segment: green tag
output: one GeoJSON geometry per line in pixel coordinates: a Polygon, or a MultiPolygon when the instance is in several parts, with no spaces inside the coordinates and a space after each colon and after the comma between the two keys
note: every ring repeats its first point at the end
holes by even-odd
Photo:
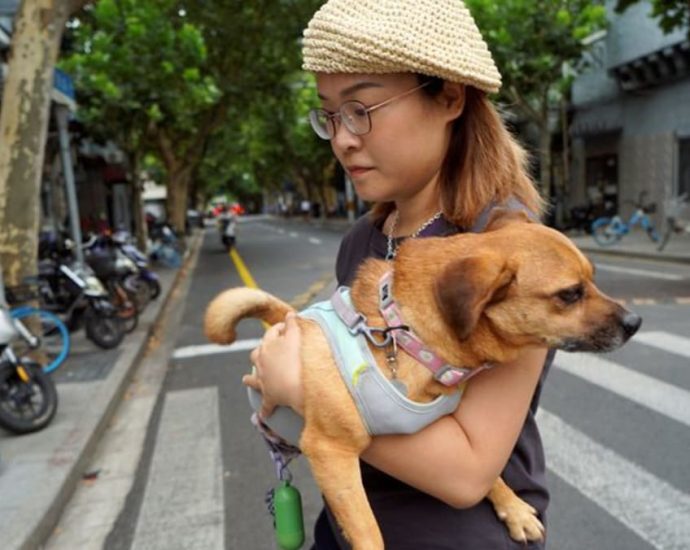
{"type": "Polygon", "coordinates": [[[274,492],[275,525],[276,539],[281,550],[299,550],[303,546],[305,538],[301,498],[299,491],[288,482],[284,481],[274,492]]]}

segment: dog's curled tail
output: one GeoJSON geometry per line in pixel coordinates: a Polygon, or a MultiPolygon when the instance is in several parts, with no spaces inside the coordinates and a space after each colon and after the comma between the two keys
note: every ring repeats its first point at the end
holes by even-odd
{"type": "Polygon", "coordinates": [[[295,311],[290,305],[272,295],[261,290],[245,287],[237,287],[225,291],[218,295],[209,305],[206,311],[204,322],[205,334],[210,341],[220,344],[229,344],[235,341],[236,337],[235,326],[243,319],[248,317],[262,320],[272,325],[283,320],[288,312],[295,311]]]}

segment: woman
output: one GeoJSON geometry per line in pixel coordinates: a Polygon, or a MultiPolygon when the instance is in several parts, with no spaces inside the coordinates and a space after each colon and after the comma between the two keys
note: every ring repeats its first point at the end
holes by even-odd
{"type": "MultiPolygon", "coordinates": [[[[360,198],[375,204],[372,213],[360,219],[342,241],[336,268],[338,284],[349,285],[365,257],[393,258],[401,238],[420,238],[481,229],[493,205],[517,205],[539,216],[542,204],[526,171],[523,152],[504,127],[487,95],[500,87],[500,76],[469,12],[459,0],[330,0],[316,13],[304,35],[304,69],[314,72],[322,108],[312,113],[310,122],[319,136],[330,141],[334,153],[347,172],[360,198]]],[[[551,358],[545,349],[526,352],[511,366],[489,370],[471,380],[456,411],[413,435],[376,437],[362,457],[363,483],[387,545],[392,550],[544,548],[544,542],[526,544],[513,541],[484,496],[499,475],[544,518],[548,499],[542,446],[534,419],[541,385],[551,358]]],[[[299,332],[293,317],[284,322],[273,327],[252,355],[258,373],[244,381],[264,394],[262,414],[266,418],[277,404],[301,411],[299,332]]],[[[348,548],[326,507],[315,527],[315,549],[348,548]]]]}

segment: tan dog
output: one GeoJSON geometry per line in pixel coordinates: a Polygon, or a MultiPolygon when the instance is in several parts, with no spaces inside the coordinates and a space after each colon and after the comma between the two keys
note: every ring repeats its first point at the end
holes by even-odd
{"type": "MultiPolygon", "coordinates": [[[[539,224],[527,223],[525,216],[503,213],[481,234],[463,234],[443,238],[407,239],[400,247],[394,263],[393,295],[400,305],[405,321],[427,346],[451,364],[475,367],[487,362],[498,364],[514,360],[526,347],[547,347],[573,351],[609,351],[623,344],[639,327],[641,319],[601,293],[593,284],[593,266],[566,236],[539,224]]],[[[317,483],[349,541],[356,550],[382,549],[384,544],[361,482],[358,457],[371,440],[338,370],[323,332],[315,322],[299,317],[305,426],[299,444],[310,465],[317,483]]],[[[209,305],[205,320],[206,335],[214,342],[228,344],[235,340],[235,326],[244,317],[255,317],[272,324],[283,320],[292,307],[269,294],[246,288],[234,288],[221,294],[209,305]]],[[[520,498],[499,478],[487,496],[515,540],[538,540],[545,534],[534,509],[520,498]]],[[[386,326],[378,309],[378,282],[392,264],[371,258],[361,266],[351,290],[353,305],[368,318],[370,326],[386,326]]],[[[407,385],[409,399],[427,403],[441,394],[458,390],[437,383],[429,371],[404,352],[399,353],[398,378],[407,385]]],[[[384,350],[371,349],[381,370],[390,377],[384,350]]]]}

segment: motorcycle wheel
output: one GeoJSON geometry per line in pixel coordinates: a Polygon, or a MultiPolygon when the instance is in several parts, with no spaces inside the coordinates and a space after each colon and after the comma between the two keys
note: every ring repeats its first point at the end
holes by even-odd
{"type": "Polygon", "coordinates": [[[139,274],[130,274],[125,277],[122,284],[129,297],[135,305],[138,312],[142,312],[146,307],[151,299],[151,294],[146,280],[142,279],[139,274]]]}
{"type": "Polygon", "coordinates": [[[125,333],[125,326],[121,319],[116,315],[104,315],[100,314],[89,307],[85,315],[86,336],[97,345],[104,349],[112,349],[117,347],[123,340],[125,333]]]}
{"type": "Polygon", "coordinates": [[[150,294],[150,299],[153,300],[159,296],[161,292],[161,287],[159,281],[155,279],[147,279],[146,281],[150,294]]]}
{"type": "Polygon", "coordinates": [[[598,218],[592,225],[592,235],[595,241],[601,246],[608,246],[617,242],[621,239],[622,235],[613,228],[611,218],[598,218]]]}
{"type": "Polygon", "coordinates": [[[40,365],[26,362],[22,365],[29,378],[28,383],[19,376],[16,364],[5,362],[0,365],[0,426],[16,434],[26,434],[40,430],[49,424],[57,411],[58,397],[55,384],[48,374],[44,373],[40,365]]]}

